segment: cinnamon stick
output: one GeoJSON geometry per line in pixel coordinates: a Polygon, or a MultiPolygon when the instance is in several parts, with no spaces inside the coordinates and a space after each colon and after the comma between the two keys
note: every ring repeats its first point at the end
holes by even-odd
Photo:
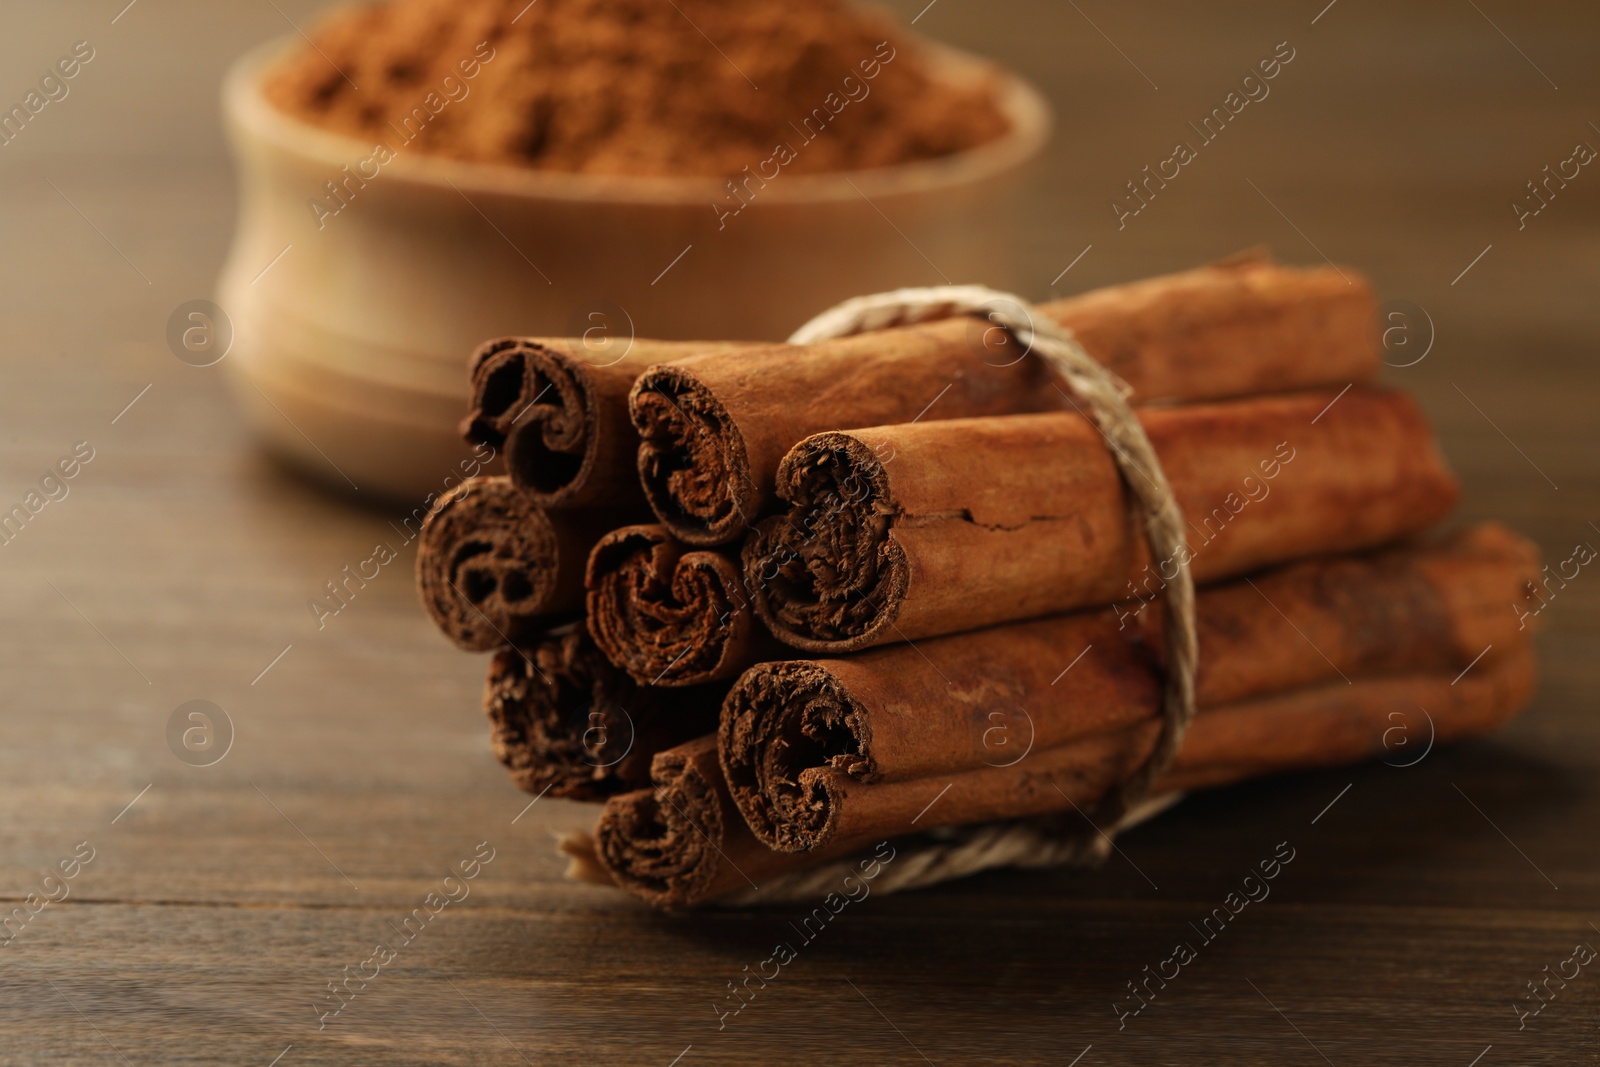
{"type": "MultiPolygon", "coordinates": [[[[793,448],[778,470],[778,492],[792,504],[788,512],[760,523],[744,547],[746,577],[756,611],[777,637],[801,649],[835,652],[934,635],[1130,597],[1148,601],[1177,573],[1178,559],[1149,560],[1142,528],[1104,438],[1075,412],[1026,416],[926,422],[815,435],[793,448]]],[[[1141,417],[1188,523],[1188,559],[1195,580],[1204,582],[1305,556],[1367,548],[1424,529],[1447,515],[1459,492],[1416,402],[1403,393],[1358,386],[1345,392],[1291,394],[1188,407],[1141,410],[1141,417]]]]}
{"type": "Polygon", "coordinates": [[[492,659],[484,694],[484,708],[491,724],[491,746],[518,786],[526,791],[577,800],[601,800],[620,791],[648,785],[650,762],[656,753],[699,736],[714,727],[722,688],[666,691],[637,685],[599,653],[582,620],[525,646],[501,649],[492,659]]]}
{"type": "Polygon", "coordinates": [[[627,395],[639,373],[650,365],[690,355],[735,350],[745,346],[729,342],[671,342],[629,338],[609,333],[600,338],[549,339],[509,337],[487,341],[471,357],[471,409],[461,424],[461,433],[471,443],[489,444],[504,453],[509,477],[538,506],[546,508],[636,505],[643,513],[643,500],[634,465],[638,439],[627,410],[627,395]]]}
{"type": "MultiPolygon", "coordinates": [[[[833,824],[827,840],[802,853],[767,850],[737,815],[705,738],[657,756],[656,787],[610,798],[596,827],[597,857],[618,886],[658,907],[691,907],[740,890],[767,877],[859,852],[874,842],[937,826],[1085,809],[1140,760],[1154,739],[1154,723],[1049,749],[1014,766],[880,784],[864,784],[831,767],[826,784],[833,824]]],[[[1197,717],[1174,769],[1156,783],[1155,792],[1218,786],[1290,770],[1349,763],[1394,749],[1396,723],[1403,723],[1417,746],[1488,732],[1525,704],[1532,689],[1532,654],[1522,648],[1453,685],[1447,672],[1339,682],[1215,709],[1197,717]]]]}
{"type": "MultiPolygon", "coordinates": [[[[1039,751],[1156,718],[1162,699],[1159,614],[1096,610],[877,649],[841,659],[771,663],[748,670],[724,702],[719,734],[724,768],[738,805],[760,840],[784,849],[810,848],[826,838],[832,818],[828,789],[838,773],[859,782],[909,781],[1013,764],[1034,766],[1039,751]]],[[[1540,570],[1537,548],[1498,524],[1483,524],[1431,546],[1393,549],[1361,557],[1317,559],[1198,592],[1196,614],[1199,638],[1198,707],[1214,707],[1293,688],[1403,670],[1459,673],[1492,646],[1496,655],[1524,640],[1517,609],[1540,570]]]]}
{"type": "Polygon", "coordinates": [[[769,849],[756,840],[733,805],[718,766],[715,734],[658,754],[652,764],[652,787],[608,799],[595,829],[596,857],[618,886],[660,908],[690,907],[741,888],[757,886],[762,877],[803,865],[803,858],[769,849]]]}
{"type": "MultiPolygon", "coordinates": [[[[1411,674],[1331,684],[1229,705],[1197,715],[1174,766],[1154,784],[1153,792],[1207,788],[1269,774],[1347,763],[1392,752],[1397,760],[1413,761],[1427,746],[1493,730],[1531,700],[1535,677],[1535,657],[1526,642],[1520,642],[1452,684],[1452,673],[1411,674]],[[1404,732],[1405,747],[1396,747],[1397,729],[1404,732]]],[[[1157,727],[1153,720],[1131,729],[1036,752],[1015,765],[897,782],[865,783],[834,767],[823,769],[813,786],[822,809],[803,845],[831,856],[928,825],[957,825],[1084,809],[1134,769],[1154,745],[1157,727]],[[916,817],[938,798],[928,815],[916,817]]]]}
{"type": "MultiPolygon", "coordinates": [[[[642,373],[629,396],[633,419],[642,439],[637,462],[647,498],[659,519],[687,544],[706,545],[734,541],[772,501],[774,471],[788,449],[812,434],[835,429],[1049,410],[1068,406],[1042,360],[1027,357],[1004,330],[973,318],[958,318],[817,343],[801,349],[757,349],[689,358],[642,373]]],[[[1042,304],[1042,311],[1075,331],[1085,348],[1128,382],[1140,404],[1164,398],[1201,400],[1366,381],[1378,370],[1367,330],[1374,311],[1371,289],[1362,278],[1330,268],[1299,270],[1248,258],[1042,304]]]]}
{"type": "Polygon", "coordinates": [[[422,605],[440,630],[463,650],[483,651],[534,638],[551,624],[569,620],[582,610],[584,561],[595,540],[620,522],[616,511],[547,512],[533,504],[503,476],[471,478],[442,496],[425,522],[419,541],[417,579],[422,605]]]}
{"type": "Polygon", "coordinates": [[[602,538],[589,557],[586,580],[588,617],[595,642],[607,657],[642,685],[684,686],[731,678],[756,661],[778,657],[781,647],[756,620],[749,604],[739,561],[730,551],[688,550],[661,525],[636,525],[616,530],[602,538]]]}

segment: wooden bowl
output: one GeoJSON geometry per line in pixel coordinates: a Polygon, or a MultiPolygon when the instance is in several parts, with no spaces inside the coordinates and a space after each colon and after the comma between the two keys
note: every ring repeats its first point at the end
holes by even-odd
{"type": "Polygon", "coordinates": [[[401,150],[369,180],[346,178],[373,155],[373,145],[302,122],[268,104],[260,89],[263,74],[297,38],[259,48],[236,63],[224,83],[224,109],[240,175],[240,214],[217,300],[233,325],[233,343],[225,361],[247,418],[268,447],[328,483],[418,504],[458,471],[469,451],[455,431],[467,403],[467,357],[481,340],[502,335],[574,335],[586,330],[669,339],[781,339],[815,313],[853,295],[943,280],[1012,286],[1016,233],[1004,194],[1021,166],[1037,153],[1050,132],[1049,107],[1030,85],[982,60],[938,46],[924,46],[950,80],[995,77],[1011,130],[993,143],[947,158],[846,173],[777,175],[736,216],[718,216],[732,202],[722,179],[586,176],[456,160],[401,150]],[[342,184],[344,205],[332,214],[328,183],[342,184]]]}

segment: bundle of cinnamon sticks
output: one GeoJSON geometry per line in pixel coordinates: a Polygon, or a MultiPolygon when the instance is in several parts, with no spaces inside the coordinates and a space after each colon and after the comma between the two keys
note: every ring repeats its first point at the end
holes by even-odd
{"type": "Polygon", "coordinates": [[[476,353],[464,436],[504,452],[507,474],[468,481],[440,502],[424,528],[417,577],[428,614],[460,648],[494,652],[484,697],[495,751],[524,790],[604,803],[592,840],[576,844],[580,872],[664,907],[690,907],[930,829],[1019,820],[1064,827],[1141,765],[1157,743],[1165,664],[1159,600],[1184,563],[1198,584],[1197,715],[1158,790],[1185,790],[1373,756],[1405,725],[1438,741],[1489,731],[1528,702],[1535,677],[1524,604],[1541,575],[1536,548],[1494,522],[1438,532],[1460,493],[1419,408],[1407,395],[1376,385],[1372,291],[1353,271],[1291,268],[1247,257],[1040,305],[1124,382],[1188,527],[1181,558],[1152,559],[1126,480],[1103,436],[1042,362],[1005,330],[968,316],[798,345],[500,339],[476,353]]]}

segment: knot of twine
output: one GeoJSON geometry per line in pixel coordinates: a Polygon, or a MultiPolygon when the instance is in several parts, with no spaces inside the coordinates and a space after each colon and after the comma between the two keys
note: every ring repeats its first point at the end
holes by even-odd
{"type": "MultiPolygon", "coordinates": [[[[1128,401],[1130,387],[1088,353],[1071,332],[1018,296],[977,285],[903,289],[850,299],[814,317],[788,338],[791,344],[804,344],[880,329],[966,315],[977,316],[1005,329],[1027,354],[1036,354],[1062,379],[1069,402],[1099,430],[1124,481],[1138,505],[1152,559],[1176,567],[1176,575],[1166,583],[1163,596],[1165,665],[1159,735],[1149,756],[1090,809],[1086,835],[1064,838],[1041,830],[1037,821],[1021,820],[958,830],[913,848],[885,873],[879,891],[917,888],[999,866],[1045,867],[1077,862],[1103,862],[1115,833],[1161,810],[1176,797],[1151,798],[1150,788],[1176,757],[1195,712],[1195,671],[1198,657],[1194,595],[1182,514],[1150,441],[1128,401]]],[[[834,871],[825,868],[784,879],[730,902],[741,903],[778,899],[827,881],[834,871]]]]}

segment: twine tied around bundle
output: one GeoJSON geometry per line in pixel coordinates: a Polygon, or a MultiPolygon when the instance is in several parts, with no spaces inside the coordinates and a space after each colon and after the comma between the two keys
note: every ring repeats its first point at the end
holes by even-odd
{"type": "MultiPolygon", "coordinates": [[[[874,330],[973,315],[1005,330],[1020,345],[1023,355],[1038,354],[1065,384],[1067,400],[1098,429],[1140,511],[1151,559],[1177,568],[1163,589],[1165,664],[1159,734],[1145,760],[1084,814],[1088,826],[1066,833],[1057,819],[1038,817],[932,830],[898,843],[893,861],[883,863],[871,886],[874,892],[889,893],[927,887],[999,867],[1045,868],[1068,865],[1095,865],[1107,859],[1115,834],[1155,815],[1181,798],[1177,792],[1151,796],[1151,787],[1175,760],[1195,711],[1195,673],[1198,656],[1194,595],[1183,517],[1148,436],[1128,402],[1130,387],[1091,356],[1066,329],[1017,296],[977,285],[903,289],[850,299],[811,319],[788,339],[790,344],[805,344],[874,330]]],[[[715,900],[715,905],[736,907],[810,900],[837,888],[843,877],[857,873],[855,861],[847,859],[764,879],[762,885],[715,900]]],[[[572,859],[569,876],[606,885],[611,879],[596,860],[592,835],[570,832],[560,837],[560,849],[572,859]]]]}
{"type": "MultiPolygon", "coordinates": [[[[1175,760],[1195,711],[1195,673],[1198,657],[1194,592],[1182,514],[1148,436],[1128,402],[1132,389],[1079,345],[1073,333],[1018,296],[980,286],[956,285],[898,290],[850,299],[814,317],[787,339],[793,345],[969,314],[1006,330],[1026,355],[1037,354],[1061,380],[1070,403],[1099,430],[1140,512],[1150,554],[1160,570],[1177,569],[1163,589],[1165,665],[1159,735],[1149,756],[1085,814],[1090,826],[1082,833],[1064,834],[1045,829],[1039,820],[1017,820],[935,833],[907,848],[881,873],[873,888],[880,892],[919,888],[1000,866],[1044,867],[1104,861],[1115,833],[1153,815],[1176,799],[1174,795],[1151,797],[1150,788],[1175,760]]],[[[829,866],[781,878],[730,899],[727,903],[743,904],[791,899],[832,883],[839,874],[829,866]]]]}

